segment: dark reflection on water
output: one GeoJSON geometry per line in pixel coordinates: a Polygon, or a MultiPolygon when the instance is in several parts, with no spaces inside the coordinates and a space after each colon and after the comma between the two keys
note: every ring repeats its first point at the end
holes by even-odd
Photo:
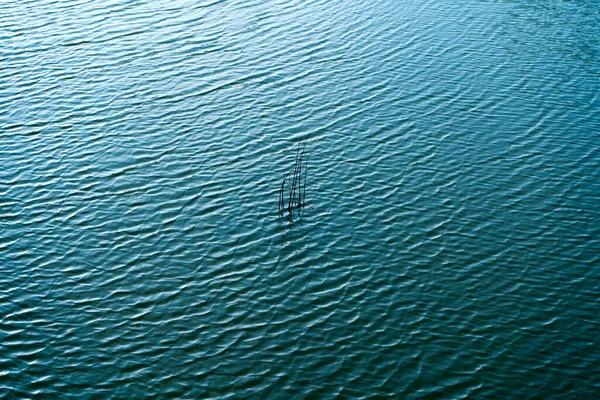
{"type": "Polygon", "coordinates": [[[0,393],[11,397],[54,396],[147,397],[155,395],[183,397],[445,397],[592,398],[600,389],[600,349],[596,343],[599,311],[600,200],[598,4],[592,1],[353,1],[266,2],[214,1],[143,2],[124,0],[107,2],[8,1],[0,4],[0,315],[0,393]],[[294,225],[278,219],[277,199],[281,176],[293,163],[293,147],[309,135],[312,149],[308,190],[311,205],[294,225]]]}

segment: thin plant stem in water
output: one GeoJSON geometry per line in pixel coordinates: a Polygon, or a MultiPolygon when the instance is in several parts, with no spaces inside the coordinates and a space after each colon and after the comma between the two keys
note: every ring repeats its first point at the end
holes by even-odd
{"type": "Polygon", "coordinates": [[[294,209],[300,210],[306,206],[306,187],[308,167],[308,159],[310,154],[305,157],[308,138],[303,142],[298,143],[293,167],[291,172],[284,174],[282,180],[279,192],[279,196],[278,209],[280,216],[283,216],[286,207],[285,199],[287,196],[287,209],[288,219],[293,222],[294,209]],[[286,197],[286,187],[289,190],[286,197]]]}

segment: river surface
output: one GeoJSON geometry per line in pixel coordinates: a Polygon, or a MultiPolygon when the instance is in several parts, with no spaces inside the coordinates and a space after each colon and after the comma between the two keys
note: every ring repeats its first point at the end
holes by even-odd
{"type": "Polygon", "coordinates": [[[0,397],[17,398],[355,398],[597,398],[600,391],[600,5],[596,0],[461,0],[167,1],[149,0],[87,1],[9,0],[0,2],[0,397]],[[306,206],[280,218],[277,202],[283,174],[293,169],[298,143],[307,141],[306,206]]]}

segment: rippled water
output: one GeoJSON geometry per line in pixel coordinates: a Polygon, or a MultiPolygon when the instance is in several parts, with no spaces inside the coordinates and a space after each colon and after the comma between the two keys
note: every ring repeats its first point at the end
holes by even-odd
{"type": "Polygon", "coordinates": [[[0,397],[148,397],[157,395],[196,398],[368,398],[376,395],[409,398],[591,398],[600,393],[600,42],[600,4],[593,0],[365,0],[265,1],[8,1],[0,2],[0,397]],[[294,145],[308,137],[311,151],[306,198],[310,204],[293,224],[278,218],[277,202],[281,176],[294,164],[294,145]]]}

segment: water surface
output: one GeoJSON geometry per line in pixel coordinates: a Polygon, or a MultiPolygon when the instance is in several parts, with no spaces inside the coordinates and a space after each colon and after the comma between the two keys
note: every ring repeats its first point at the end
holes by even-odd
{"type": "Polygon", "coordinates": [[[600,43],[600,5],[597,1],[448,0],[184,1],[8,1],[0,3],[0,396],[16,397],[361,398],[384,396],[407,398],[592,398],[600,392],[600,238],[600,43]],[[294,145],[308,138],[310,152],[306,208],[293,224],[277,215],[277,198],[282,175],[294,165],[294,145]]]}

